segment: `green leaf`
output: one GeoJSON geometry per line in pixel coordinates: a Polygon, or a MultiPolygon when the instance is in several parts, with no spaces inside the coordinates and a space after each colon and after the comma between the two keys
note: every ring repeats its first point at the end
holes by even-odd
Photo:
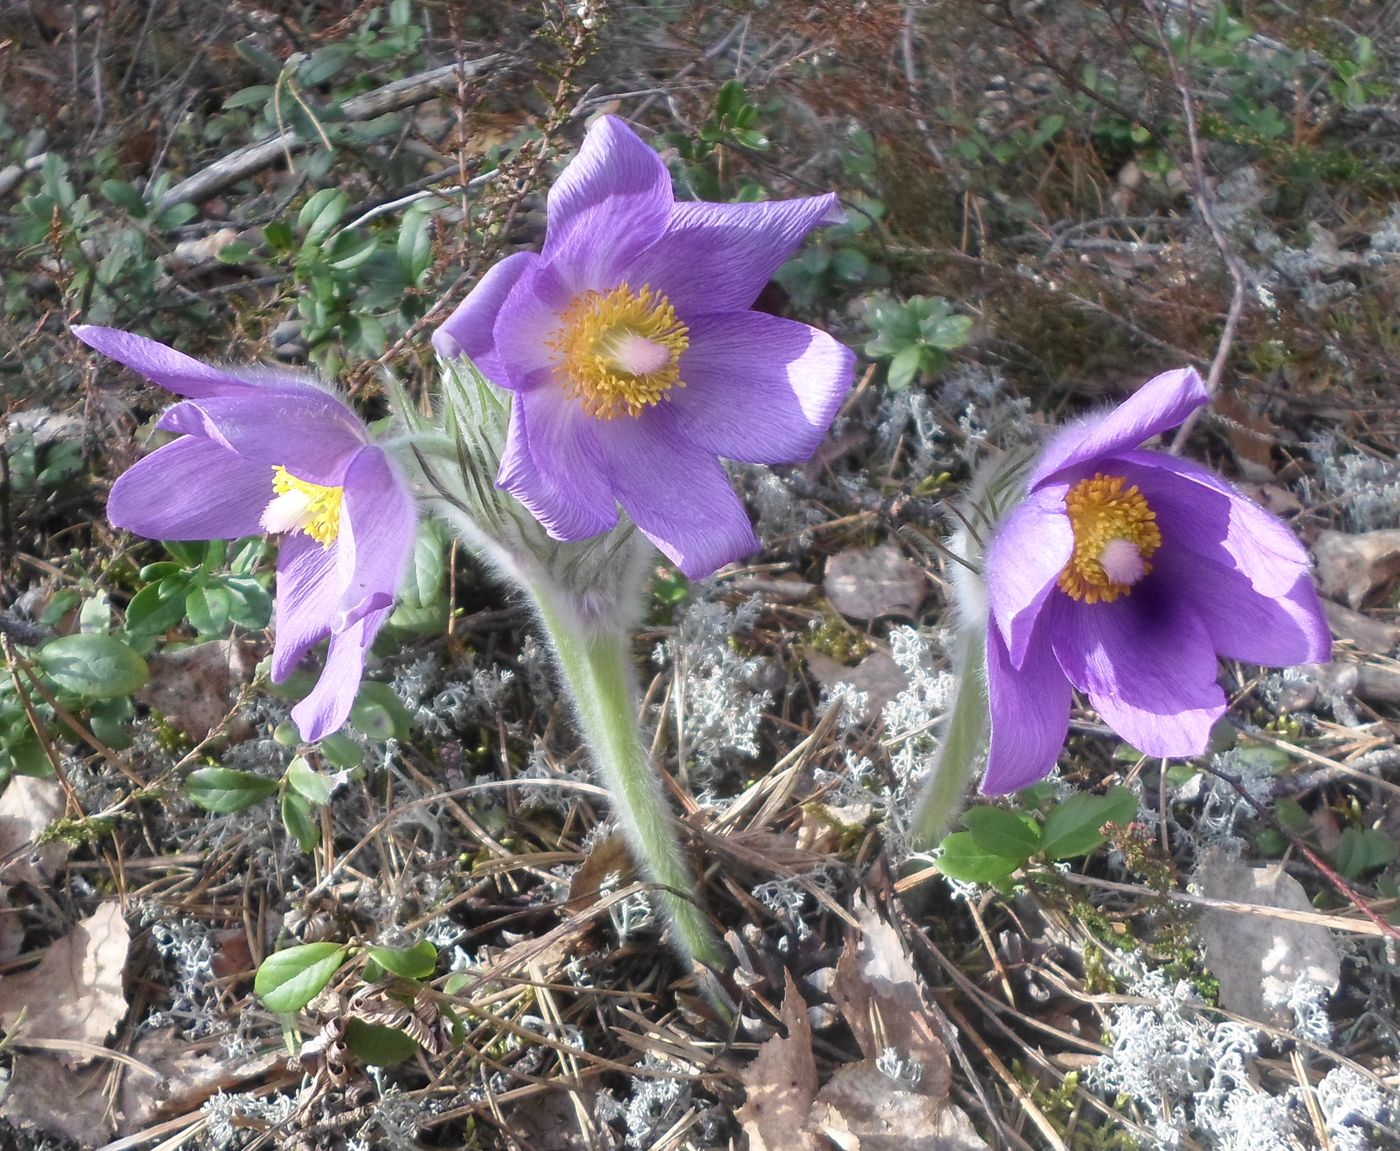
{"type": "Polygon", "coordinates": [[[396,976],[409,979],[429,979],[436,969],[438,954],[436,947],[427,940],[421,940],[409,948],[371,947],[367,949],[369,956],[385,970],[396,976]]]}
{"type": "Polygon", "coordinates": [[[135,217],[141,218],[146,215],[147,205],[139,190],[127,181],[108,178],[101,183],[99,190],[103,197],[116,206],[123,209],[135,217]]]}
{"type": "Polygon", "coordinates": [[[974,806],[962,814],[962,822],[972,836],[977,845],[989,854],[1024,862],[1040,851],[1042,839],[1040,826],[1030,816],[994,806],[974,806]]]}
{"type": "Polygon", "coordinates": [[[57,686],[87,698],[98,699],[115,698],[132,694],[146,683],[149,673],[146,662],[128,646],[111,636],[92,633],[81,633],[55,638],[39,650],[35,659],[57,686]]]}
{"type": "Polygon", "coordinates": [[[893,357],[888,372],[888,387],[894,391],[902,391],[908,388],[918,375],[923,349],[916,344],[910,344],[900,349],[893,357]]]}
{"type": "Polygon", "coordinates": [[[191,624],[201,636],[221,636],[227,628],[230,611],[233,605],[233,597],[227,589],[216,584],[192,587],[185,601],[185,613],[191,624]]]}
{"type": "Polygon", "coordinates": [[[361,1019],[353,1017],[346,1022],[346,1041],[351,1052],[364,1063],[376,1066],[389,1066],[411,1059],[417,1054],[419,1047],[416,1041],[399,1029],[368,1023],[361,1019]]]}
{"type": "Polygon", "coordinates": [[[279,784],[274,779],[238,770],[218,767],[196,769],[187,778],[185,784],[186,796],[196,805],[215,814],[226,814],[242,810],[276,792],[279,784]]]}
{"type": "Polygon", "coordinates": [[[358,766],[363,762],[364,752],[356,742],[344,733],[336,732],[323,738],[318,745],[320,751],[324,758],[334,766],[343,770],[347,770],[358,766]]]}
{"type": "Polygon", "coordinates": [[[272,221],[264,227],[263,236],[265,242],[276,251],[283,252],[290,251],[294,244],[294,233],[289,225],[283,221],[272,221]]]}
{"type": "Polygon", "coordinates": [[[996,884],[1006,881],[1019,866],[1021,861],[990,852],[981,847],[970,832],[953,832],[943,839],[940,852],[934,863],[948,877],[964,882],[996,884]]]}
{"type": "Polygon", "coordinates": [[[281,800],[281,815],[284,827],[295,838],[302,852],[311,852],[319,841],[320,833],[319,825],[312,816],[311,807],[303,796],[293,791],[289,790],[283,793],[281,800]]]}
{"type": "Polygon", "coordinates": [[[285,776],[289,787],[311,804],[321,806],[328,802],[332,791],[332,784],[325,776],[313,769],[304,757],[298,755],[289,764],[285,776]]]}
{"type": "Polygon", "coordinates": [[[338,188],[326,188],[316,192],[307,200],[298,217],[298,226],[304,233],[304,240],[307,245],[318,245],[329,235],[343,217],[349,206],[349,196],[338,188]]]}
{"type": "Polygon", "coordinates": [[[1138,807],[1137,798],[1126,787],[1114,786],[1103,796],[1081,793],[1073,794],[1047,815],[1043,828],[1043,851],[1050,860],[1061,860],[1086,854],[1106,842],[1100,829],[1105,823],[1127,824],[1135,817],[1138,807]]]}
{"type": "Polygon", "coordinates": [[[393,738],[406,739],[410,733],[412,717],[389,685],[375,681],[367,680],[362,683],[349,716],[351,725],[362,734],[372,739],[383,741],[393,738]]]}
{"type": "Polygon", "coordinates": [[[397,256],[403,281],[406,285],[416,285],[431,264],[432,257],[431,248],[430,217],[427,212],[415,207],[406,212],[402,221],[397,242],[397,256]]]}
{"type": "Polygon", "coordinates": [[[223,111],[254,105],[262,106],[266,104],[272,99],[273,89],[272,85],[260,84],[241,89],[227,97],[223,104],[223,111]]]}
{"type": "Polygon", "coordinates": [[[260,966],[255,977],[254,990],[269,1010],[280,1013],[293,1013],[300,1010],[326,986],[347,957],[346,946],[332,942],[318,942],[294,946],[269,956],[260,966]]]}
{"type": "Polygon", "coordinates": [[[1343,832],[1335,854],[1336,867],[1346,878],[1359,879],[1368,872],[1387,865],[1397,857],[1397,847],[1395,841],[1384,832],[1377,829],[1359,829],[1349,826],[1343,832]]]}

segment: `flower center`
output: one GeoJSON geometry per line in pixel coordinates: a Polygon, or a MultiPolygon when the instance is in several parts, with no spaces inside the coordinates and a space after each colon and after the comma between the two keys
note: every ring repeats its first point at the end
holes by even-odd
{"type": "Polygon", "coordinates": [[[1155,514],[1136,485],[1124,489],[1125,477],[1098,474],[1071,487],[1065,499],[1074,537],[1074,549],[1070,560],[1058,577],[1059,587],[1073,599],[1091,604],[1112,601],[1131,592],[1133,586],[1152,570],[1148,560],[1162,544],[1155,514]]]}
{"type": "Polygon", "coordinates": [[[645,409],[658,403],[672,387],[685,387],[679,376],[679,360],[689,344],[686,326],[679,321],[669,300],[645,285],[635,294],[625,282],[606,294],[591,290],[576,297],[563,314],[562,323],[548,343],[559,354],[566,394],[580,401],[585,411],[594,418],[610,420],[624,413],[635,418],[645,409]]]}
{"type": "Polygon", "coordinates": [[[292,476],[283,466],[275,466],[272,486],[275,494],[260,517],[261,527],[273,534],[301,531],[326,547],[330,546],[338,536],[343,487],[337,486],[321,486],[292,476]]]}

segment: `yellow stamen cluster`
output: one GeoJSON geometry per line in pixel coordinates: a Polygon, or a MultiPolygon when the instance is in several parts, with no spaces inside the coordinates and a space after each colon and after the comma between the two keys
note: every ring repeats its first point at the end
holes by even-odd
{"type": "Polygon", "coordinates": [[[318,485],[292,476],[284,466],[275,466],[272,485],[275,497],[263,517],[264,526],[273,531],[299,530],[328,548],[338,537],[343,487],[318,485]]]}
{"type": "Polygon", "coordinates": [[[562,316],[562,323],[548,344],[558,355],[567,396],[578,399],[586,412],[595,418],[609,420],[625,413],[634,418],[660,401],[672,387],[685,387],[679,376],[679,360],[689,343],[686,326],[680,322],[667,298],[644,286],[635,294],[625,282],[606,294],[590,290],[575,298],[562,316]]]}
{"type": "Polygon", "coordinates": [[[1066,497],[1066,507],[1073,530],[1074,546],[1072,557],[1058,577],[1058,586],[1073,599],[1091,604],[1112,601],[1131,592],[1133,585],[1152,569],[1147,561],[1162,544],[1154,513],[1136,485],[1124,489],[1125,477],[1097,474],[1071,487],[1066,497]],[[1123,542],[1135,548],[1142,563],[1129,582],[1119,582],[1106,572],[1102,561],[1109,550],[1119,551],[1123,542]]]}

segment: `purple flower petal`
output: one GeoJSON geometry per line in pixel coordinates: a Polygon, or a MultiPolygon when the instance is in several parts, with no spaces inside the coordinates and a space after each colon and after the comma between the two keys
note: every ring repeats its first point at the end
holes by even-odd
{"type": "Polygon", "coordinates": [[[1155,452],[1122,452],[1117,459],[1103,462],[1107,470],[1122,462],[1121,472],[1137,484],[1156,514],[1165,543],[1179,545],[1241,571],[1259,594],[1266,595],[1288,594],[1295,585],[1298,576],[1310,571],[1309,557],[1299,541],[1282,522],[1216,476],[1194,463],[1155,452]]]}
{"type": "Polygon", "coordinates": [[[835,194],[763,203],[729,204],[702,202],[677,202],[663,236],[627,270],[634,287],[646,283],[663,293],[679,311],[713,312],[749,308],[778,269],[791,257],[805,237],[817,226],[839,222],[845,217],[835,194]]]}
{"type": "Polygon", "coordinates": [[[604,532],[616,524],[616,502],[607,478],[606,467],[595,433],[596,422],[557,388],[539,387],[514,394],[508,437],[495,483],[515,497],[556,539],[577,540],[604,532]]]}
{"type": "Polygon", "coordinates": [[[636,255],[663,235],[674,200],[669,173],[657,153],[618,118],[604,115],[590,127],[578,153],[551,188],[547,201],[548,227],[542,256],[546,262],[557,263],[574,293],[587,289],[610,289],[622,278],[636,255]]]}
{"type": "Polygon", "coordinates": [[[1164,545],[1153,558],[1154,578],[1169,584],[1204,625],[1216,652],[1226,657],[1268,666],[1286,666],[1327,661],[1332,640],[1315,586],[1307,573],[1298,574],[1293,587],[1282,594],[1261,595],[1241,571],[1184,548],[1164,545]]]}
{"type": "Polygon", "coordinates": [[[980,787],[983,794],[996,795],[1018,790],[1044,777],[1054,768],[1058,753],[1066,737],[1072,699],[1069,681],[1053,656],[1046,629],[1042,628],[1029,639],[1019,668],[1013,667],[999,631],[995,627],[987,629],[987,682],[990,713],[990,735],[986,771],[980,787]]]}
{"type": "Polygon", "coordinates": [[[279,391],[269,392],[249,389],[240,394],[183,401],[168,409],[158,423],[159,428],[205,437],[266,468],[283,466],[299,478],[322,485],[338,485],[350,460],[363,448],[368,437],[360,420],[335,397],[315,389],[299,395],[279,391]]]}
{"type": "Polygon", "coordinates": [[[1199,375],[1192,367],[1163,373],[1150,380],[1124,402],[1103,415],[1088,418],[1061,430],[1046,445],[1029,479],[1029,487],[1034,488],[1048,478],[1067,468],[1094,463],[1097,457],[1136,447],[1152,436],[1180,424],[1191,412],[1208,402],[1209,396],[1199,375]]]}
{"type": "Polygon", "coordinates": [[[301,533],[293,533],[281,539],[277,564],[275,636],[271,674],[274,682],[282,682],[290,675],[309,649],[329,634],[352,573],[337,542],[328,547],[301,533]]]}
{"type": "Polygon", "coordinates": [[[756,463],[793,462],[809,458],[817,448],[851,385],[853,353],[822,331],[791,321],[753,312],[736,312],[690,319],[690,346],[679,362],[685,387],[672,389],[666,397],[676,425],[692,443],[729,458],[756,463]]]}
{"type": "Polygon", "coordinates": [[[1066,484],[1048,484],[1031,492],[1024,502],[1017,506],[997,529],[987,549],[985,565],[989,610],[996,629],[1007,646],[1011,667],[1021,667],[1038,618],[1049,595],[1056,590],[1057,578],[1073,555],[1074,535],[1065,507],[1066,484]]]}
{"type": "Polygon", "coordinates": [[[483,374],[493,380],[507,373],[494,357],[495,343],[493,328],[502,306],[514,286],[525,272],[539,262],[540,257],[532,252],[518,252],[495,264],[435,332],[431,340],[438,354],[446,358],[465,356],[472,360],[483,374]]]}
{"type": "Polygon", "coordinates": [[[193,398],[238,395],[253,387],[275,387],[288,392],[325,394],[314,384],[293,376],[264,369],[237,369],[237,374],[203,363],[153,340],[115,329],[92,325],[81,325],[71,329],[74,335],[94,349],[114,359],[170,391],[193,398]]]}
{"type": "Polygon", "coordinates": [[[563,315],[573,298],[560,278],[556,269],[538,262],[524,271],[502,304],[493,331],[495,354],[492,358],[499,367],[499,375],[488,375],[494,383],[512,390],[523,390],[554,378],[554,369],[561,356],[550,344],[563,326],[563,315]]]}
{"type": "Polygon", "coordinates": [[[1213,723],[1226,711],[1226,697],[1216,682],[1219,664],[1204,622],[1178,601],[1170,586],[1149,577],[1127,595],[1111,603],[1081,604],[1061,595],[1051,603],[1050,618],[1041,624],[1049,628],[1054,655],[1071,682],[1085,694],[1110,728],[1143,754],[1161,757],[1187,757],[1204,753],[1213,723]]]}
{"type": "Polygon", "coordinates": [[[670,411],[664,406],[648,410],[640,419],[614,419],[600,429],[598,438],[616,497],[637,527],[690,578],[699,578],[760,549],[743,504],[731,488],[724,470],[709,450],[690,443],[675,426],[670,411]]]}
{"type": "Polygon", "coordinates": [[[351,464],[345,476],[340,535],[336,543],[348,553],[352,573],[334,623],[337,631],[384,609],[391,608],[415,539],[415,506],[407,488],[382,450],[371,445],[363,450],[351,464]]]}
{"type": "Polygon", "coordinates": [[[271,468],[242,458],[216,443],[198,437],[185,437],[163,446],[128,469],[115,483],[108,500],[108,517],[114,525],[148,538],[172,540],[233,539],[262,533],[260,517],[273,496],[271,468]]]}
{"type": "Polygon", "coordinates": [[[346,630],[333,635],[329,644],[324,668],[312,691],[291,710],[291,715],[305,741],[314,742],[340,728],[348,717],[362,681],[365,661],[374,636],[392,609],[386,608],[361,619],[346,630]]]}

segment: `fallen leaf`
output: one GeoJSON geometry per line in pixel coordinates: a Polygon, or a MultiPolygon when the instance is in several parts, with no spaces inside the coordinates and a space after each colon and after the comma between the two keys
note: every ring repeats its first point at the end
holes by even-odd
{"type": "Polygon", "coordinates": [[[14,775],[0,797],[0,875],[10,882],[20,881],[42,886],[67,857],[68,845],[56,840],[36,848],[31,846],[41,833],[66,813],[61,786],[54,780],[14,775]]]}
{"type": "Polygon", "coordinates": [[[1212,403],[1212,413],[1221,420],[1237,466],[1241,474],[1247,480],[1262,484],[1273,478],[1272,450],[1279,437],[1280,429],[1266,416],[1253,410],[1243,397],[1223,388],[1212,403]]]}
{"type": "Polygon", "coordinates": [[[228,714],[236,691],[249,677],[251,664],[244,646],[232,640],[225,639],[197,644],[176,651],[156,653],[148,661],[150,676],[146,684],[135,696],[138,700],[157,711],[174,727],[194,741],[203,740],[228,714]]]}
{"type": "Polygon", "coordinates": [[[905,951],[900,935],[859,897],[853,907],[860,931],[848,939],[837,966],[832,996],[851,1029],[867,1061],[873,1064],[890,1047],[906,1065],[917,1069],[918,1080],[915,1092],[945,1101],[951,1085],[951,1069],[946,1049],[935,1032],[931,1013],[920,992],[921,979],[905,951]]]}
{"type": "Polygon", "coordinates": [[[1386,654],[1400,644],[1400,625],[1386,623],[1329,600],[1323,600],[1323,608],[1331,630],[1335,636],[1351,642],[1358,650],[1371,654],[1386,654]]]}
{"type": "Polygon", "coordinates": [[[19,1127],[31,1128],[70,1139],[84,1148],[91,1148],[106,1140],[113,1130],[113,1117],[104,1089],[112,1067],[106,1062],[78,1071],[70,1070],[57,1059],[39,1055],[15,1055],[7,1088],[0,1106],[0,1116],[19,1127]]]}
{"type": "Polygon", "coordinates": [[[568,897],[563,908],[568,915],[578,915],[596,903],[605,885],[620,886],[631,881],[636,869],[625,835],[613,833],[594,845],[571,879],[568,897]]]}
{"type": "Polygon", "coordinates": [[[866,549],[848,549],[829,558],[825,567],[824,590],[833,607],[845,617],[860,620],[872,620],[889,614],[915,618],[926,593],[926,578],[922,570],[906,558],[896,546],[886,544],[866,549]]]}
{"type": "Polygon", "coordinates": [[[787,1036],[777,1035],[761,1044],[755,1059],[739,1073],[747,1094],[747,1101],[734,1112],[749,1140],[750,1151],[817,1151],[819,1144],[807,1128],[811,1107],[817,1093],[818,1081],[807,1008],[789,972],[785,972],[785,989],[781,1012],[787,1036]]]}
{"type": "Polygon", "coordinates": [[[230,1085],[232,1069],[185,1041],[172,1027],[144,1034],[133,1044],[129,1053],[142,1067],[125,1067],[119,1098],[121,1117],[118,1130],[125,1135],[144,1129],[160,1116],[187,1112],[199,1108],[209,1096],[230,1085]]]}
{"type": "Polygon", "coordinates": [[[844,1151],[987,1151],[988,1144],[978,1135],[965,1113],[943,1100],[923,1094],[883,1073],[870,1060],[839,1068],[821,1090],[812,1117],[813,1126],[844,1151]]]}
{"type": "MultiPolygon", "coordinates": [[[[1289,1000],[1300,976],[1335,993],[1340,984],[1340,953],[1329,931],[1321,926],[1209,907],[1198,920],[1207,965],[1219,980],[1221,1007],[1259,1022],[1284,1025],[1293,1023],[1289,1000]]],[[[1283,870],[1282,864],[1254,868],[1216,851],[1208,853],[1193,877],[1203,894],[1224,900],[1308,912],[1314,910],[1302,885],[1283,870]]]]}
{"type": "Polygon", "coordinates": [[[1320,532],[1313,544],[1317,579],[1325,596],[1345,603],[1353,609],[1359,608],[1368,595],[1400,574],[1400,528],[1355,534],[1326,531],[1320,532]]]}
{"type": "Polygon", "coordinates": [[[829,690],[838,684],[848,684],[867,695],[868,701],[864,714],[859,718],[869,720],[879,715],[885,705],[908,687],[907,676],[887,651],[875,651],[854,667],[849,667],[820,651],[807,651],[806,658],[808,668],[821,685],[829,690]]]}
{"type": "MultiPolygon", "coordinates": [[[[129,948],[129,930],[116,902],[102,904],[92,916],[76,925],[68,935],[50,945],[39,964],[32,969],[0,979],[0,1024],[16,1041],[39,1040],[101,1045],[124,1017],[128,1007],[123,990],[123,974],[129,948]]],[[[89,1056],[77,1052],[60,1057],[71,1066],[85,1061],[89,1056]]]]}

